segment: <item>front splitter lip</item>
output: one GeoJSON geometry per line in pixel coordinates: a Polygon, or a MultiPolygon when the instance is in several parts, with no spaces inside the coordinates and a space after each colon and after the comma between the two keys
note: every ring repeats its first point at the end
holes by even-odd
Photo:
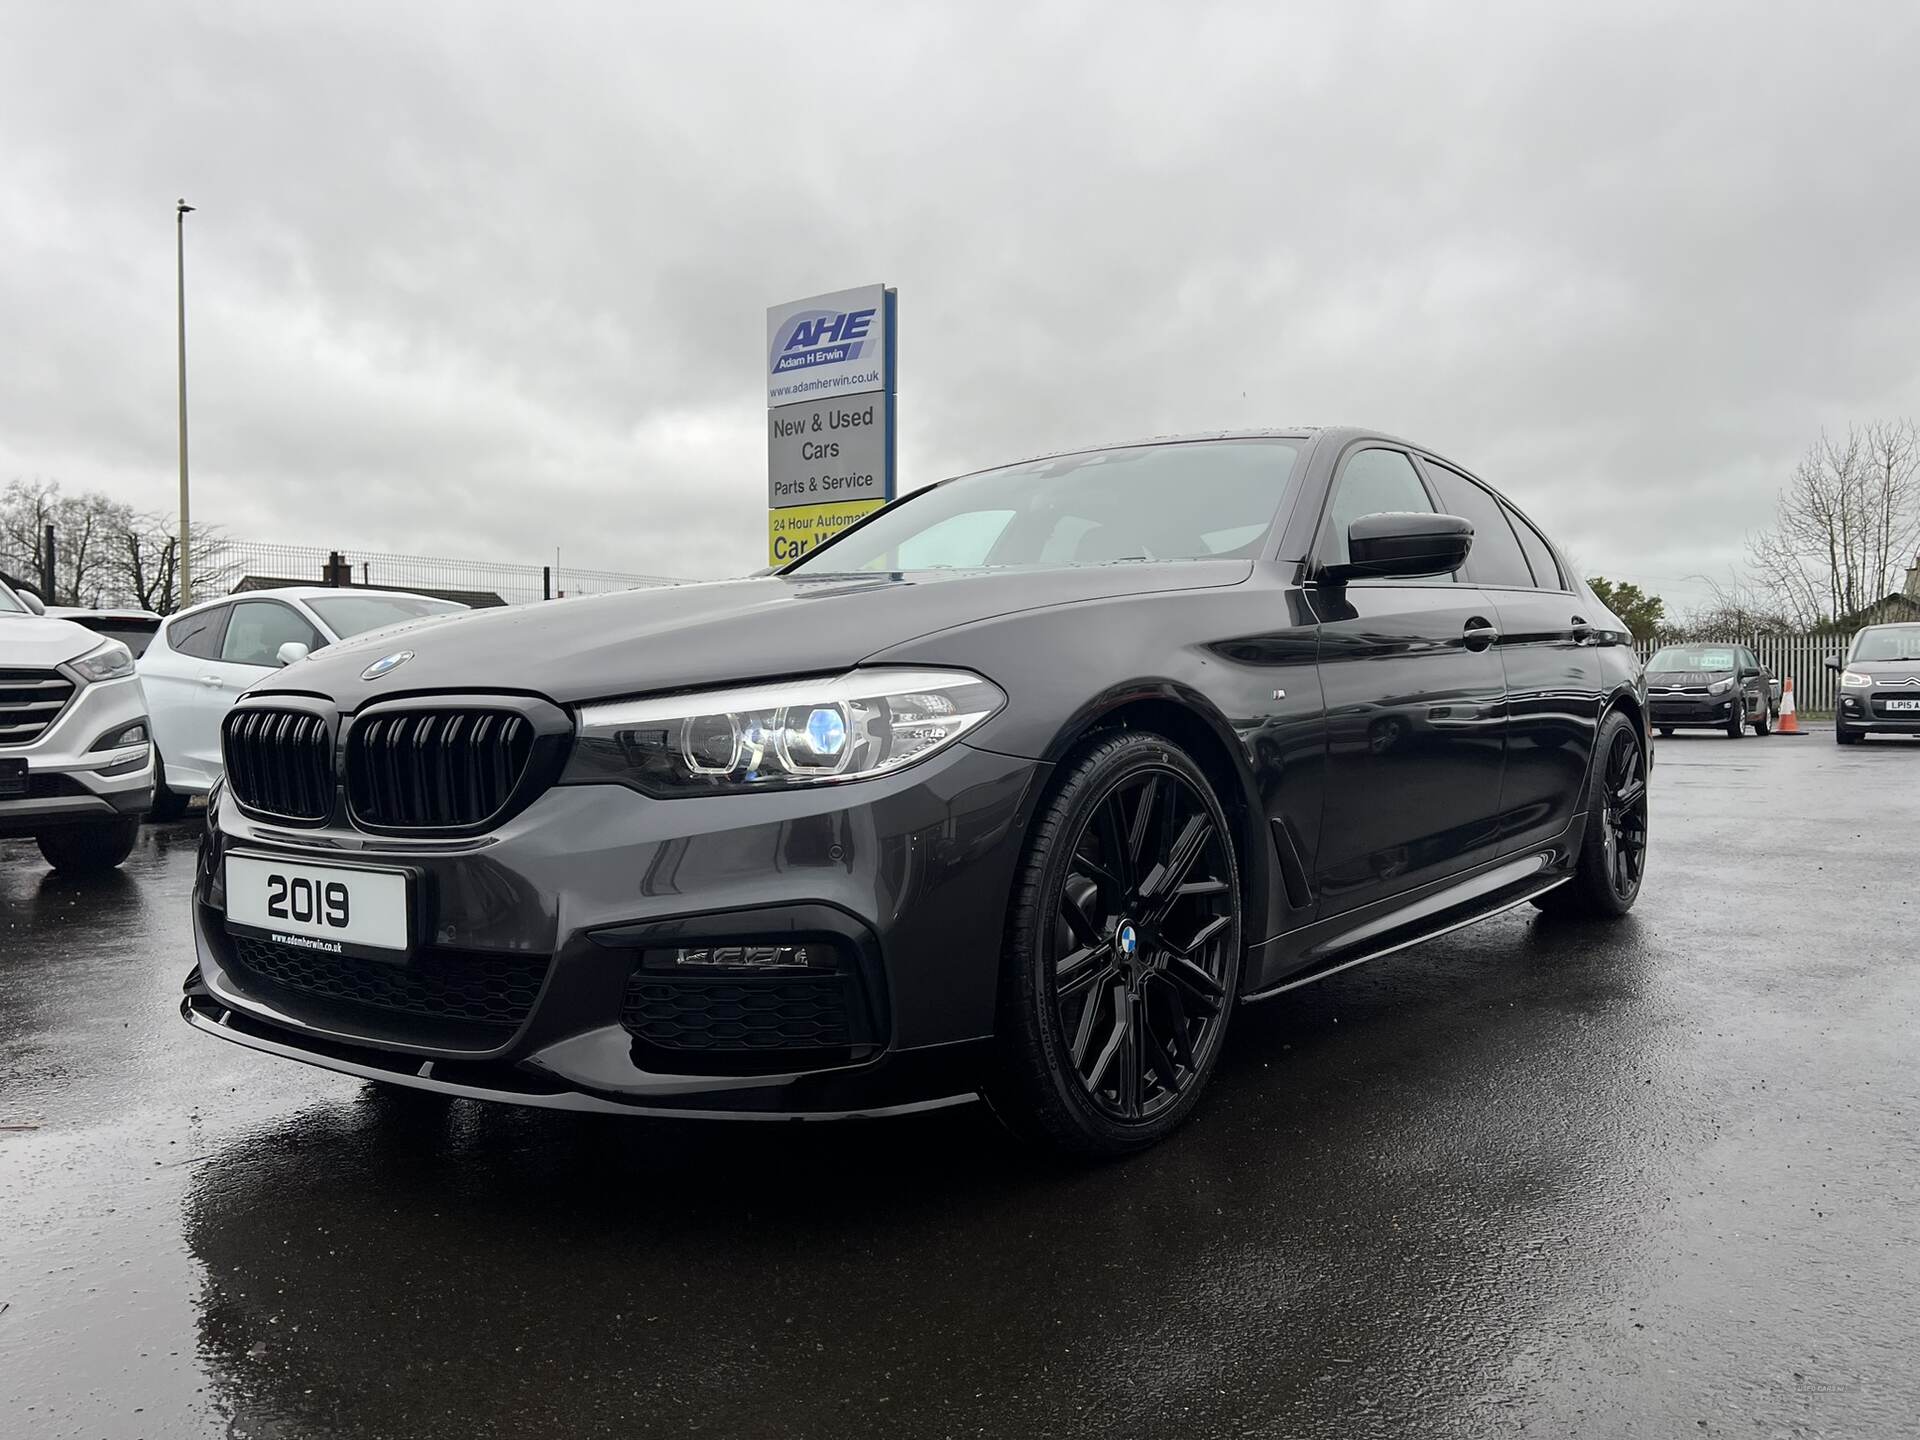
{"type": "Polygon", "coordinates": [[[620,1100],[574,1089],[512,1089],[439,1076],[435,1068],[448,1062],[425,1060],[412,1069],[382,1064],[373,1053],[360,1057],[327,1049],[294,1044],[266,1033],[252,1018],[207,993],[189,993],[182,999],[181,1016],[194,1028],[261,1052],[351,1076],[449,1096],[542,1109],[676,1119],[780,1121],[879,1118],[915,1114],[970,1103],[981,1098],[976,1090],[964,1090],[929,1098],[876,1105],[823,1109],[732,1109],[620,1100]]]}

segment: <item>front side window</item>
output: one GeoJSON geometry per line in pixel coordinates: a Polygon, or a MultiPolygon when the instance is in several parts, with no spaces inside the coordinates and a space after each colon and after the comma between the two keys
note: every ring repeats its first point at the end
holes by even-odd
{"type": "Polygon", "coordinates": [[[1483,487],[1446,467],[1429,463],[1428,469],[1438,491],[1442,511],[1467,519],[1474,526],[1474,535],[1464,572],[1473,583],[1486,586],[1532,588],[1534,583],[1531,569],[1497,499],[1483,487]]]}
{"type": "Polygon", "coordinates": [[[910,495],[857,529],[844,534],[790,566],[785,574],[835,574],[910,570],[1099,565],[1160,560],[1251,558],[1259,556],[1287,491],[1299,450],[1292,442],[1265,439],[1136,446],[1062,456],[959,478],[910,495]]]}
{"type": "Polygon", "coordinates": [[[343,639],[369,631],[433,615],[454,613],[467,608],[458,603],[425,597],[347,596],[308,599],[306,602],[338,638],[343,639]]]}
{"type": "Polygon", "coordinates": [[[4,581],[0,581],[0,613],[31,613],[4,581]]]}
{"type": "Polygon", "coordinates": [[[1862,631],[1856,638],[1850,659],[1862,661],[1920,661],[1920,625],[1884,627],[1862,631]]]}
{"type": "Polygon", "coordinates": [[[1355,520],[1377,513],[1434,513],[1434,507],[1409,458],[1399,451],[1367,448],[1348,458],[1336,483],[1320,551],[1326,564],[1346,564],[1349,560],[1349,529],[1355,520]]]}
{"type": "Polygon", "coordinates": [[[277,653],[283,644],[295,642],[313,649],[320,647],[319,637],[310,624],[288,606],[276,602],[245,601],[234,604],[219,657],[231,663],[276,668],[280,663],[277,653]]]}

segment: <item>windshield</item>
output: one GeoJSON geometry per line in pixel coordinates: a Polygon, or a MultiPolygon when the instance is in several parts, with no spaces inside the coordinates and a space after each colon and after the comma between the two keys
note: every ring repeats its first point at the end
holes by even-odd
{"type": "Polygon", "coordinates": [[[1863,630],[1856,638],[1851,659],[1859,661],[1887,661],[1920,660],[1920,626],[1900,626],[1863,630]]]}
{"type": "Polygon", "coordinates": [[[0,581],[0,613],[31,613],[4,581],[0,581]]]}
{"type": "Polygon", "coordinates": [[[454,602],[415,597],[342,596],[307,600],[307,604],[325,623],[337,638],[343,639],[368,631],[431,615],[453,613],[469,608],[454,602]]]}
{"type": "Polygon", "coordinates": [[[1257,557],[1267,538],[1298,455],[1297,445],[1272,439],[1137,446],[1057,457],[960,478],[914,493],[864,526],[797,562],[789,574],[1027,566],[1098,565],[1151,560],[1257,557]]]}
{"type": "Polygon", "coordinates": [[[1713,646],[1682,646],[1664,649],[1654,655],[1646,666],[1647,674],[1682,673],[1704,673],[1732,671],[1737,668],[1736,652],[1733,648],[1713,646]]]}

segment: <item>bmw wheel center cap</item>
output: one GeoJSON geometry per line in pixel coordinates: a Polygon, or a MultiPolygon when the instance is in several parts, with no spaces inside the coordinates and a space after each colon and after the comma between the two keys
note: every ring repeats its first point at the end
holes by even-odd
{"type": "Polygon", "coordinates": [[[1131,959],[1138,951],[1138,935],[1135,926],[1130,922],[1122,922],[1116,932],[1116,941],[1121,954],[1131,959]]]}

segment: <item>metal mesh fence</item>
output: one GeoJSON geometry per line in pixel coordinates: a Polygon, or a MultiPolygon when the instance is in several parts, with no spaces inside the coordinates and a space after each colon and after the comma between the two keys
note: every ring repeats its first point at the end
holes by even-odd
{"type": "Polygon", "coordinates": [[[343,564],[351,584],[438,592],[474,603],[522,604],[548,598],[603,593],[672,582],[674,578],[583,569],[380,553],[225,539],[218,544],[214,565],[193,578],[196,599],[271,582],[302,584],[337,583],[334,565],[343,564]]]}

